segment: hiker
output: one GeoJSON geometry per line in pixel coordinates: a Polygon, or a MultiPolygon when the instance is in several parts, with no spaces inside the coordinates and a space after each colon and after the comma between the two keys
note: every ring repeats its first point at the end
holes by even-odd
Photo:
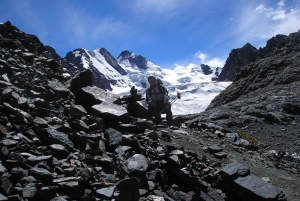
{"type": "Polygon", "coordinates": [[[165,113],[166,115],[167,125],[169,126],[173,125],[172,118],[171,104],[170,104],[168,96],[168,93],[164,86],[163,87],[161,82],[161,84],[158,83],[156,78],[154,76],[150,75],[148,78],[148,83],[149,81],[150,86],[146,91],[146,102],[148,105],[148,112],[149,110],[151,116],[154,117],[154,123],[161,123],[161,114],[165,113]]]}

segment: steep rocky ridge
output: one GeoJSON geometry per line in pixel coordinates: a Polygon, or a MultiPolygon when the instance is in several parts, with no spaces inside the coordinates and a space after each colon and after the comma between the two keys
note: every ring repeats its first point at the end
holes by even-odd
{"type": "Polygon", "coordinates": [[[233,81],[235,75],[239,73],[244,66],[248,64],[257,60],[265,57],[272,52],[281,41],[287,37],[288,36],[282,35],[276,35],[267,41],[267,43],[265,47],[258,50],[255,47],[248,43],[246,44],[241,48],[233,49],[230,53],[226,61],[222,71],[217,79],[219,81],[233,81]]]}

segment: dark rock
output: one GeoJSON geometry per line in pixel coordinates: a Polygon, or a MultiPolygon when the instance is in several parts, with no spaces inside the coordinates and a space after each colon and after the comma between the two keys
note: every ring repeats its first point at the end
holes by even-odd
{"type": "Polygon", "coordinates": [[[76,105],[72,104],[71,107],[68,108],[68,114],[70,118],[75,119],[81,119],[82,117],[83,116],[88,114],[86,110],[80,105],[76,105]]]}
{"type": "Polygon", "coordinates": [[[40,193],[44,196],[42,197],[47,197],[48,201],[49,200],[55,197],[56,196],[57,188],[56,186],[46,186],[48,187],[43,187],[40,189],[40,193]]]}
{"type": "Polygon", "coordinates": [[[44,129],[40,132],[41,138],[43,141],[49,145],[58,143],[63,145],[70,150],[72,150],[74,149],[74,145],[73,142],[70,141],[67,134],[51,129],[44,129]]]}
{"type": "Polygon", "coordinates": [[[0,180],[0,192],[6,195],[10,195],[13,189],[13,184],[8,177],[8,176],[5,175],[1,177],[0,180]]]}
{"type": "Polygon", "coordinates": [[[139,103],[134,101],[133,101],[129,103],[126,108],[128,112],[130,115],[130,116],[138,118],[151,119],[151,116],[148,110],[139,103]]]}
{"type": "Polygon", "coordinates": [[[68,168],[63,169],[65,176],[68,176],[66,177],[71,176],[75,176],[77,173],[76,168],[72,167],[68,168]]]}
{"type": "Polygon", "coordinates": [[[84,87],[92,86],[92,74],[91,70],[87,69],[87,70],[82,71],[75,75],[71,80],[66,83],[67,88],[69,88],[71,92],[75,94],[77,91],[78,90],[84,87]]]}
{"type": "Polygon", "coordinates": [[[121,144],[122,140],[123,137],[121,132],[118,131],[111,128],[108,129],[106,129],[104,133],[105,137],[108,139],[107,144],[108,142],[107,147],[114,150],[117,146],[121,144]]]}
{"type": "Polygon", "coordinates": [[[230,178],[232,180],[236,179],[238,177],[242,176],[246,176],[250,174],[250,172],[249,168],[239,163],[232,163],[222,168],[221,173],[222,176],[228,178],[230,178]]]}
{"type": "Polygon", "coordinates": [[[217,145],[212,145],[208,147],[208,150],[209,152],[214,154],[215,153],[221,152],[223,149],[217,145]]]}
{"type": "Polygon", "coordinates": [[[52,161],[52,157],[54,156],[49,155],[47,156],[31,156],[27,158],[27,162],[31,165],[33,166],[43,161],[52,161]]]}
{"type": "Polygon", "coordinates": [[[146,174],[146,173],[148,166],[147,160],[145,156],[141,154],[136,154],[127,160],[127,166],[129,173],[130,176],[132,177],[145,178],[146,174]]]}
{"type": "Polygon", "coordinates": [[[6,110],[10,113],[16,116],[17,118],[18,124],[30,124],[33,120],[32,116],[26,112],[19,109],[13,107],[9,104],[7,103],[3,103],[3,106],[4,104],[6,110]]]}
{"type": "Polygon", "coordinates": [[[90,107],[94,105],[99,104],[105,101],[105,102],[117,104],[121,104],[120,98],[117,96],[111,93],[99,88],[94,86],[95,87],[85,87],[78,90],[75,95],[75,103],[79,105],[88,106],[90,107]]]}
{"type": "Polygon", "coordinates": [[[23,198],[31,200],[35,199],[37,197],[38,191],[36,187],[32,186],[25,186],[27,187],[23,188],[22,195],[23,198]]]}
{"type": "Polygon", "coordinates": [[[199,196],[195,193],[190,191],[190,192],[187,193],[185,201],[200,201],[200,200],[199,196]]]}
{"type": "Polygon", "coordinates": [[[57,94],[61,96],[59,97],[66,97],[68,96],[70,92],[65,86],[65,85],[58,81],[48,81],[48,82],[47,86],[57,94]]]}
{"type": "Polygon", "coordinates": [[[237,196],[244,200],[283,200],[287,200],[284,194],[281,190],[267,182],[254,175],[252,175],[247,167],[241,164],[237,163],[232,163],[222,168],[221,174],[223,179],[222,181],[222,185],[227,191],[232,193],[235,192],[237,196]]]}
{"type": "Polygon", "coordinates": [[[77,199],[78,201],[81,196],[82,192],[78,184],[78,182],[67,182],[63,184],[63,192],[67,195],[72,199],[77,199]]]}
{"type": "Polygon", "coordinates": [[[33,168],[29,170],[30,175],[31,175],[37,179],[44,180],[51,180],[53,179],[53,175],[47,170],[42,168],[33,168]]]}
{"type": "Polygon", "coordinates": [[[182,162],[181,161],[178,157],[177,155],[173,155],[169,157],[164,158],[169,162],[167,163],[169,163],[171,167],[180,168],[182,166],[182,162]]]}
{"type": "Polygon", "coordinates": [[[57,158],[65,158],[69,155],[69,151],[67,150],[65,146],[58,144],[52,144],[48,147],[50,147],[56,155],[57,158]]]}

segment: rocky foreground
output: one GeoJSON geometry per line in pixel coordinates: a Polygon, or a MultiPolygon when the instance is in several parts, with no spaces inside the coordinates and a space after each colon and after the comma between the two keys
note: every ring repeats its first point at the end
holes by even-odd
{"type": "Polygon", "coordinates": [[[81,72],[71,79],[65,71],[52,57],[37,37],[23,33],[8,22],[0,25],[0,88],[1,92],[0,107],[0,154],[1,158],[0,173],[0,200],[103,200],[136,201],[141,200],[174,201],[271,200],[297,200],[297,189],[299,185],[299,167],[294,161],[290,162],[276,152],[266,150],[264,146],[259,146],[258,139],[248,134],[242,135],[226,124],[218,125],[210,121],[220,119],[219,113],[213,113],[207,121],[198,116],[175,117],[175,127],[156,126],[148,119],[147,111],[136,101],[141,97],[121,98],[92,85],[92,76],[89,70],[81,72]],[[278,168],[297,182],[287,186],[276,186],[272,184],[273,178],[262,178],[251,173],[253,169],[242,163],[249,163],[248,159],[255,159],[255,171],[267,164],[270,171],[278,168]]]}

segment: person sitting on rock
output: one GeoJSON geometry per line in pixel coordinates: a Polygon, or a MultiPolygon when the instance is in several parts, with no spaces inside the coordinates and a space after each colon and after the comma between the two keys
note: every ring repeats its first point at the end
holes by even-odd
{"type": "Polygon", "coordinates": [[[171,106],[170,101],[169,103],[168,93],[164,86],[161,85],[163,84],[159,84],[158,85],[157,80],[154,76],[150,75],[148,78],[148,83],[149,81],[150,86],[146,91],[146,102],[148,105],[148,110],[150,114],[154,119],[153,123],[161,123],[162,119],[161,118],[161,114],[164,113],[166,114],[167,125],[169,126],[173,125],[172,119],[173,119],[172,115],[171,106]]]}

